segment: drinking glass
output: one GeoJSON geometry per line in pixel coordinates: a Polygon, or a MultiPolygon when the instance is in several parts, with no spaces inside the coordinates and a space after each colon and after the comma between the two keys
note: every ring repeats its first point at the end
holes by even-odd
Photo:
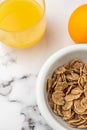
{"type": "MultiPolygon", "coordinates": [[[[40,20],[36,23],[33,26],[21,31],[6,31],[6,30],[1,28],[0,31],[0,41],[5,44],[11,47],[16,48],[26,48],[34,45],[35,44],[41,39],[45,32],[46,28],[46,24],[45,9],[45,1],[43,0],[31,0],[38,3],[42,9],[43,10],[43,14],[40,20]]],[[[3,2],[3,0],[1,3],[1,7],[3,2]]],[[[6,1],[4,0],[4,2],[7,2],[7,0],[6,1]]]]}

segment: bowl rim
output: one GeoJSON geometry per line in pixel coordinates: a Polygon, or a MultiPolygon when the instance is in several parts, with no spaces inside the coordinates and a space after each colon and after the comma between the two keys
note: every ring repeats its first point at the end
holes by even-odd
{"type": "Polygon", "coordinates": [[[65,128],[59,123],[57,121],[51,114],[49,111],[45,101],[44,94],[44,88],[42,84],[43,84],[45,77],[45,76],[49,69],[50,64],[51,65],[57,60],[66,54],[72,52],[76,51],[87,50],[87,45],[85,44],[79,44],[77,45],[72,45],[59,50],[59,51],[56,52],[48,58],[48,59],[42,67],[40,71],[37,79],[36,88],[36,93],[37,103],[42,116],[43,116],[46,121],[50,127],[54,129],[55,130],[61,129],[64,130],[68,130],[65,128]]]}

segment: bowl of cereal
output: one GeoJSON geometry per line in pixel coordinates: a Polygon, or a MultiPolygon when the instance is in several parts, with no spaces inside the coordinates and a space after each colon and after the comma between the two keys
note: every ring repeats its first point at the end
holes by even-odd
{"type": "Polygon", "coordinates": [[[80,45],[75,45],[64,48],[60,50],[51,56],[46,62],[43,66],[39,74],[37,81],[37,100],[38,106],[42,115],[49,125],[55,130],[75,130],[80,129],[87,128],[87,45],[83,44],[78,44],[80,45]]]}

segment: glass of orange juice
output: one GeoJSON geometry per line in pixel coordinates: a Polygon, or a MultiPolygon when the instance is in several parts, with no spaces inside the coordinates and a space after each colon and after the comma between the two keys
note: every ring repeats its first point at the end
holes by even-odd
{"type": "Polygon", "coordinates": [[[41,39],[45,32],[46,28],[46,24],[45,9],[45,1],[43,0],[5,0],[0,3],[0,41],[9,46],[15,48],[26,48],[32,46],[38,42],[41,39]]]}

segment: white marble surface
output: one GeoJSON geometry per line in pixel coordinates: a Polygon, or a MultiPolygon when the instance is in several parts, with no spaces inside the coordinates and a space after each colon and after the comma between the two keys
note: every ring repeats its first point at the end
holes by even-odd
{"type": "Polygon", "coordinates": [[[46,4],[47,8],[46,12],[47,16],[47,30],[45,35],[43,39],[36,45],[35,46],[28,49],[18,50],[7,47],[2,44],[0,44],[0,130],[51,130],[51,129],[46,123],[40,113],[37,106],[36,99],[36,83],[37,77],[41,67],[49,56],[59,49],[70,45],[75,43],[70,39],[70,38],[68,34],[67,27],[67,23],[70,15],[73,10],[79,5],[83,3],[87,3],[87,0],[46,0],[46,4]]]}

